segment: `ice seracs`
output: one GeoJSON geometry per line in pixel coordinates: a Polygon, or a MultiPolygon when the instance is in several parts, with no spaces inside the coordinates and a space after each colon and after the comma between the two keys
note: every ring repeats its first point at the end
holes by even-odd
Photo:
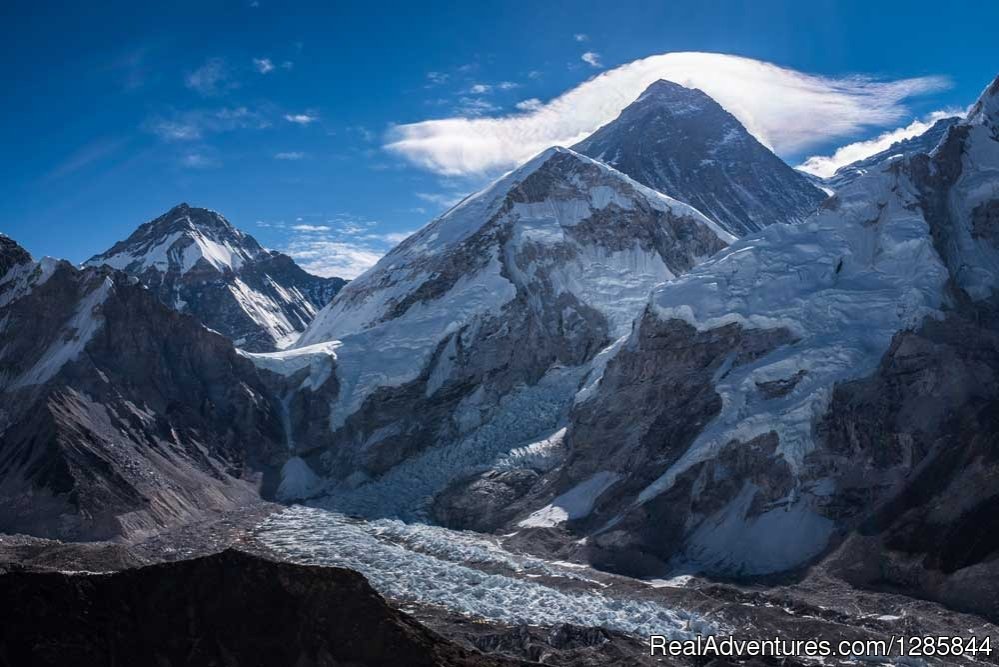
{"type": "Polygon", "coordinates": [[[329,435],[310,452],[299,452],[319,474],[344,481],[336,492],[341,496],[362,494],[397,467],[435,480],[425,486],[406,481],[405,488],[421,488],[420,497],[404,501],[404,493],[386,494],[406,512],[423,505],[450,480],[489,466],[490,459],[556,430],[590,361],[606,346],[627,333],[653,285],[683,273],[735,238],[691,207],[641,185],[616,170],[565,148],[553,148],[468,198],[399,245],[370,270],[352,282],[315,319],[292,350],[261,358],[262,364],[337,340],[335,368],[327,386],[329,435]],[[437,463],[420,469],[426,456],[437,463]],[[506,415],[515,405],[528,411],[506,415]],[[505,425],[501,430],[490,427],[497,420],[505,425]]]}
{"type": "MultiPolygon", "coordinates": [[[[900,360],[897,345],[939,320],[972,312],[971,322],[987,323],[999,278],[999,139],[996,129],[998,83],[991,85],[965,120],[950,127],[933,153],[904,155],[847,185],[804,223],[772,226],[739,240],[685,274],[656,288],[639,323],[608,362],[598,382],[572,412],[565,438],[568,460],[539,499],[523,504],[521,526],[601,471],[619,474],[614,484],[602,489],[585,516],[560,518],[571,531],[587,536],[588,558],[631,573],[679,566],[737,575],[759,575],[798,567],[818,556],[883,503],[920,481],[916,472],[933,450],[920,434],[943,428],[929,410],[909,416],[915,425],[890,438],[857,431],[846,408],[850,391],[868,381],[887,383],[896,400],[917,403],[919,384],[909,388],[903,380],[922,366],[988,367],[992,333],[982,328],[980,340],[968,342],[973,358],[935,360],[934,354],[958,354],[932,336],[910,344],[923,352],[900,360]]],[[[978,392],[956,371],[949,392],[978,392]]],[[[948,392],[927,403],[950,405],[956,396],[948,392]]],[[[900,408],[890,402],[876,407],[880,415],[900,408]]],[[[876,428],[897,428],[889,421],[876,428]]],[[[924,487],[910,493],[933,493],[924,487]]]]}
{"type": "Polygon", "coordinates": [[[115,244],[111,249],[88,260],[88,266],[105,265],[124,271],[140,280],[170,307],[194,316],[207,326],[226,335],[239,346],[250,351],[270,351],[286,347],[294,341],[320,309],[325,306],[345,283],[342,279],[313,276],[298,267],[290,257],[264,248],[251,236],[236,228],[217,212],[180,204],[162,216],[142,225],[126,239],[115,244]]]}

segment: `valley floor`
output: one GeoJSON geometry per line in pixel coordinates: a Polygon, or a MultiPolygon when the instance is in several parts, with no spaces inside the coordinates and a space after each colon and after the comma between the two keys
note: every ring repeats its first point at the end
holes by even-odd
{"type": "MultiPolygon", "coordinates": [[[[361,520],[321,509],[262,504],[133,544],[109,543],[70,544],[19,536],[0,535],[0,571],[19,569],[96,572],[192,558],[231,547],[293,563],[343,567],[359,571],[390,603],[444,636],[466,647],[549,665],[648,664],[726,664],[706,661],[674,662],[648,657],[648,634],[685,638],[699,633],[733,635],[739,639],[875,639],[902,636],[972,635],[999,643],[999,627],[979,617],[950,611],[936,604],[886,592],[859,591],[830,576],[819,566],[795,583],[739,585],[683,576],[668,580],[642,581],[600,572],[580,564],[549,560],[517,552],[512,539],[391,520],[361,520]]],[[[999,664],[995,650],[992,655],[947,662],[900,662],[896,664],[999,664]]],[[[826,660],[823,664],[857,664],[857,660],[826,660]]]]}

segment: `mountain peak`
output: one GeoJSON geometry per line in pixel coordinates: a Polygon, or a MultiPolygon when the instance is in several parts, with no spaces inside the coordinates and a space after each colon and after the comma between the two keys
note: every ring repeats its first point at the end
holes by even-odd
{"type": "Polygon", "coordinates": [[[266,252],[254,238],[237,229],[218,212],[181,203],[160,216],[140,226],[126,239],[117,243],[105,253],[97,255],[87,261],[87,265],[107,265],[136,274],[152,269],[164,273],[169,272],[186,273],[197,266],[212,268],[217,271],[236,270],[246,262],[258,257],[266,252]]]}
{"type": "Polygon", "coordinates": [[[999,127],[999,76],[997,76],[985,89],[973,106],[969,114],[969,121],[983,124],[992,127],[999,127]]]}
{"type": "Polygon", "coordinates": [[[608,164],[646,186],[691,205],[723,226],[728,232],[740,236],[774,223],[798,222],[815,210],[825,195],[753,137],[739,120],[701,90],[660,79],[651,84],[636,101],[626,107],[617,118],[574,147],[579,153],[608,164]]]}
{"type": "Polygon", "coordinates": [[[0,280],[2,280],[9,270],[15,266],[27,263],[32,261],[32,257],[26,250],[10,237],[4,234],[0,233],[0,280]]]}
{"type": "MultiPolygon", "coordinates": [[[[721,108],[716,101],[698,88],[690,88],[668,80],[660,79],[649,85],[637,99],[628,107],[644,106],[650,103],[672,105],[679,103],[690,105],[697,109],[705,109],[711,107],[721,108]]],[[[688,110],[684,108],[678,109],[668,105],[667,110],[674,112],[688,110]]]]}

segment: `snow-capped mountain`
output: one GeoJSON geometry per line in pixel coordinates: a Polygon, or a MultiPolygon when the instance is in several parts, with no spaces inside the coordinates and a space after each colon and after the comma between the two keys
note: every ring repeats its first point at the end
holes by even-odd
{"type": "Polygon", "coordinates": [[[875,154],[839,168],[832,176],[825,178],[810,176],[816,184],[837,191],[869,172],[875,171],[888,162],[908,154],[929,153],[938,145],[949,129],[960,121],[960,117],[951,117],[938,120],[922,134],[895,142],[888,148],[875,154]]]}
{"type": "Polygon", "coordinates": [[[346,282],[339,278],[323,278],[306,273],[288,256],[264,249],[253,237],[237,229],[217,212],[180,204],[162,216],[142,225],[125,240],[85,262],[89,266],[106,265],[135,276],[169,306],[195,317],[207,326],[229,337],[240,348],[252,351],[269,351],[286,347],[298,337],[318,311],[325,306],[346,282]]]}
{"type": "Polygon", "coordinates": [[[286,449],[278,403],[273,400],[254,367],[236,352],[230,341],[166,307],[131,277],[106,267],[76,268],[67,262],[47,259],[36,262],[10,238],[0,236],[0,423],[0,532],[29,534],[66,539],[98,539],[140,535],[249,502],[275,487],[272,479],[284,460],[286,449]]]}
{"type": "Polygon", "coordinates": [[[966,120],[952,126],[934,152],[901,157],[848,185],[803,224],[771,226],[732,245],[686,274],[656,288],[640,321],[607,364],[599,381],[575,407],[563,439],[568,461],[522,497],[516,527],[568,531],[567,547],[604,566],[631,573],[663,572],[671,566],[747,576],[798,568],[836,547],[851,530],[860,529],[836,558],[855,580],[877,580],[971,607],[994,605],[997,540],[981,537],[980,517],[994,516],[999,489],[999,459],[995,456],[999,386],[999,78],[985,92],[966,120]]]}
{"type": "Polygon", "coordinates": [[[771,224],[800,221],[815,210],[827,196],[754,138],[737,119],[702,91],[661,80],[652,85],[614,120],[574,147],[576,151],[608,164],[647,186],[691,205],[738,237],[771,224]]]}
{"type": "Polygon", "coordinates": [[[734,239],[696,210],[637,183],[613,169],[566,149],[554,147],[462,202],[396,247],[369,271],[347,285],[315,319],[292,350],[252,356],[260,367],[289,377],[286,404],[300,457],[286,472],[286,490],[304,493],[324,476],[341,482],[334,492],[356,509],[420,514],[431,496],[457,477],[487,466],[514,446],[559,424],[593,361],[607,345],[628,333],[652,286],[684,273],[734,239]]]}

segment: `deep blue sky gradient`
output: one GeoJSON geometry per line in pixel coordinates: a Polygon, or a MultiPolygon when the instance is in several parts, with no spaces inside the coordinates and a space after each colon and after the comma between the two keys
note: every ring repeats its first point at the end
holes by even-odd
{"type": "Polygon", "coordinates": [[[999,2],[715,2],[704,0],[669,2],[395,2],[317,3],[250,1],[146,3],[32,3],[7,0],[0,7],[0,83],[4,92],[0,115],[0,228],[37,256],[52,255],[80,262],[181,200],[216,209],[270,247],[282,248],[291,240],[288,224],[330,220],[362,222],[379,234],[417,229],[453,198],[479,184],[472,179],[445,179],[412,166],[380,148],[389,125],[453,115],[460,106],[459,91],[474,82],[514,81],[520,87],[489,97],[502,114],[527,97],[548,100],[596,74],[579,59],[584,50],[598,50],[607,68],[667,51],[714,51],[753,57],[814,74],[837,75],[857,73],[890,78],[945,74],[954,82],[949,90],[912,103],[913,115],[948,106],[965,107],[999,70],[999,2]],[[166,141],[152,130],[159,121],[216,115],[223,108],[252,116],[217,124],[196,141],[166,141]],[[185,77],[213,58],[224,64],[227,77],[214,94],[203,95],[185,85],[185,77]],[[312,113],[320,119],[305,126],[283,120],[286,114],[312,113]],[[277,69],[263,76],[254,69],[253,58],[269,58],[277,69]],[[427,87],[431,70],[450,75],[445,85],[427,87]],[[300,160],[278,160],[276,153],[305,153],[300,160]],[[575,33],[588,34],[588,42],[576,42],[575,33]]]}

